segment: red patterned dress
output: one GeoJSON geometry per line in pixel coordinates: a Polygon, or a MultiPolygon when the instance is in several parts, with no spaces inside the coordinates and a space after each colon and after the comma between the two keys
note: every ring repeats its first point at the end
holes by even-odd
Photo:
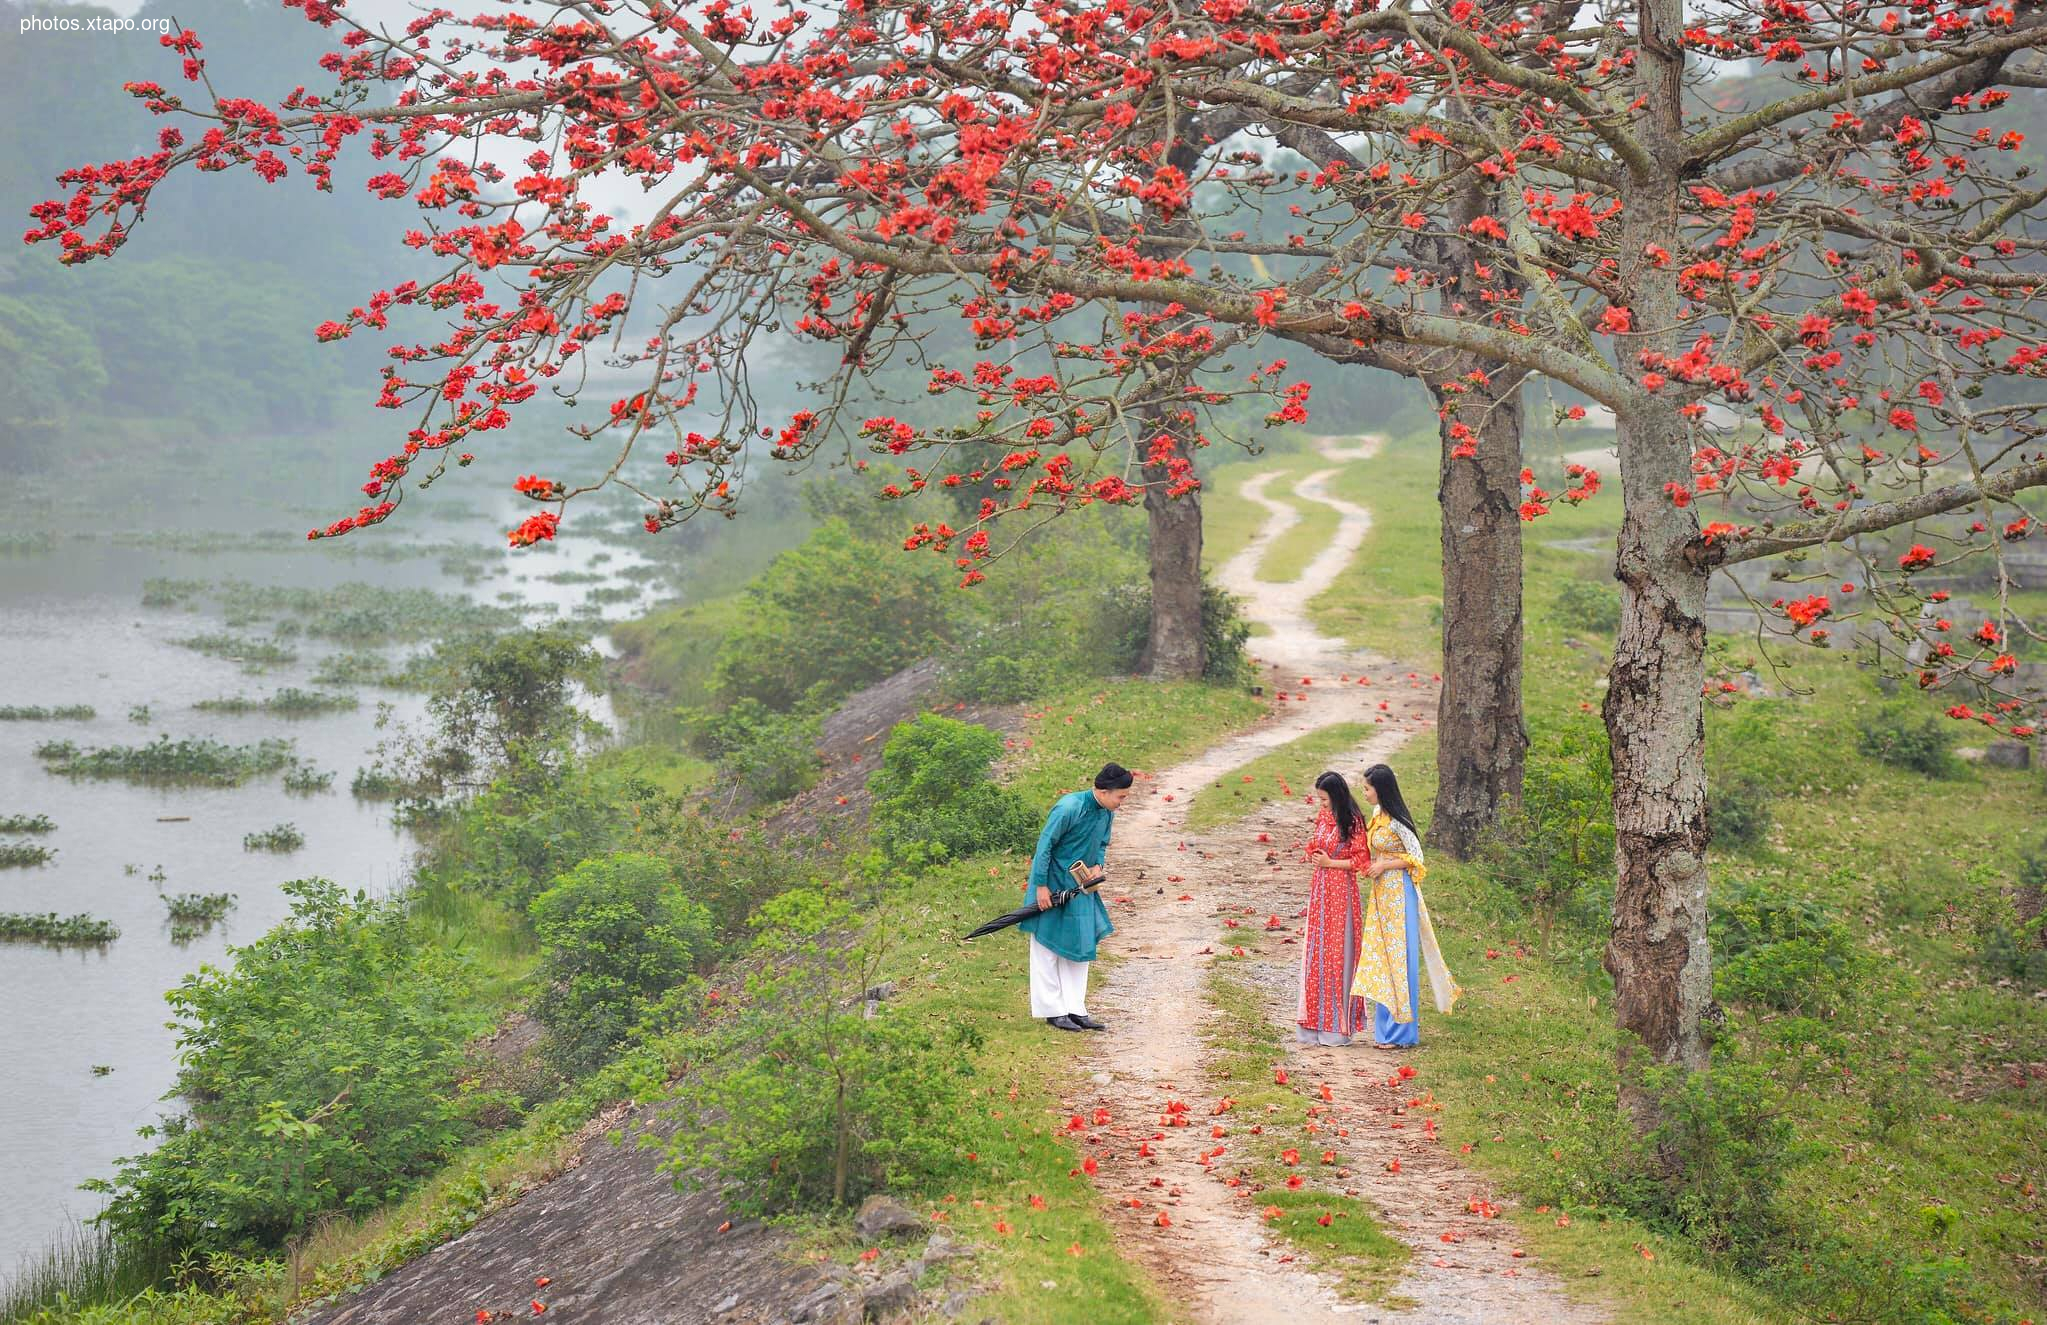
{"type": "Polygon", "coordinates": [[[1302,944],[1302,974],[1297,1015],[1298,1037],[1307,1044],[1346,1045],[1362,1026],[1368,1026],[1366,999],[1350,993],[1359,957],[1363,915],[1356,871],[1371,860],[1362,822],[1348,845],[1340,836],[1332,810],[1325,804],[1318,815],[1303,857],[1310,860],[1318,853],[1351,860],[1350,868],[1316,868],[1311,876],[1307,919],[1302,944]]]}

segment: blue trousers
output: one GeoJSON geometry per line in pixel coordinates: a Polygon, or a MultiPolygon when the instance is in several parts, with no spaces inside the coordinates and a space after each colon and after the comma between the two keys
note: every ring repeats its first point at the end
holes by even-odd
{"type": "Polygon", "coordinates": [[[1407,1001],[1415,1020],[1404,1023],[1395,1021],[1390,1010],[1376,1001],[1372,1003],[1374,1036],[1378,1043],[1411,1048],[1419,1041],[1419,910],[1415,885],[1410,876],[1405,881],[1403,901],[1405,918],[1407,1001]]]}

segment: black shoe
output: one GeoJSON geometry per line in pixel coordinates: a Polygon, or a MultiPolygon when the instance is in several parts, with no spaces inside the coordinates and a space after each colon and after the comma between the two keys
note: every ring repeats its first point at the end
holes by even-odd
{"type": "Polygon", "coordinates": [[[1107,1029],[1105,1024],[1086,1014],[1069,1014],[1069,1020],[1085,1029],[1095,1031],[1103,1031],[1107,1029]]]}
{"type": "Polygon", "coordinates": [[[1084,1030],[1082,1026],[1069,1017],[1065,1016],[1045,1018],[1048,1025],[1058,1030],[1078,1032],[1084,1030]]]}

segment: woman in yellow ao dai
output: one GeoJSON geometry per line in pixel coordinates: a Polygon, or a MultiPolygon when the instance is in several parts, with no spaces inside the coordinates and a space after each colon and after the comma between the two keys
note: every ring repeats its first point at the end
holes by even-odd
{"type": "Polygon", "coordinates": [[[1371,862],[1362,872],[1369,877],[1365,919],[1353,993],[1371,1001],[1375,1047],[1389,1049],[1412,1047],[1420,1039],[1417,1011],[1420,971],[1425,965],[1438,1011],[1448,1014],[1460,992],[1441,956],[1419,886],[1426,874],[1423,849],[1391,768],[1381,763],[1365,770],[1363,796],[1374,808],[1366,829],[1371,862]]]}

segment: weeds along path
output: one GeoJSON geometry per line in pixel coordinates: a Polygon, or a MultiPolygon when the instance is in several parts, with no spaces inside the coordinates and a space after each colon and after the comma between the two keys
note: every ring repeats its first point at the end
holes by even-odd
{"type": "MultiPolygon", "coordinates": [[[[1392,757],[1436,713],[1434,679],[1322,636],[1307,617],[1306,604],[1348,570],[1371,524],[1368,510],[1327,495],[1325,483],[1345,464],[1370,458],[1378,439],[1321,444],[1333,466],[1302,479],[1295,496],[1332,506],[1340,520],[1332,540],[1295,580],[1275,584],[1257,578],[1265,550],[1300,518],[1294,507],[1265,493],[1276,473],[1257,474],[1242,491],[1269,513],[1262,531],[1218,576],[1269,633],[1253,640],[1268,685],[1280,699],[1270,719],[1144,781],[1119,816],[1110,858],[1115,962],[1090,1002],[1109,1030],[1093,1036],[1080,1085],[1065,1105],[1086,1124],[1107,1111],[1085,1140],[1124,1253],[1148,1268],[1173,1306],[1169,1319],[1194,1325],[1343,1322],[1455,1325],[1543,1320],[1548,1325],[1596,1321],[1513,1248],[1494,1195],[1434,1139],[1424,1048],[1404,1058],[1361,1045],[1342,1050],[1304,1049],[1293,1040],[1293,1018],[1307,872],[1298,857],[1314,814],[1300,799],[1275,798],[1238,822],[1201,835],[1184,826],[1194,794],[1256,758],[1321,727],[1359,721],[1380,729],[1336,765],[1354,776],[1368,762],[1392,757]],[[1413,1255],[1375,1302],[1345,1298],[1335,1268],[1269,1233],[1252,1167],[1257,1150],[1278,1136],[1301,1136],[1310,1105],[1321,1105],[1322,1140],[1282,1144],[1339,1148],[1342,1167],[1304,1166],[1309,1183],[1364,1199],[1413,1255]],[[1275,1062],[1301,1096],[1298,1112],[1210,1115],[1224,1089],[1206,1075],[1214,1007],[1207,994],[1214,961],[1241,944],[1247,957],[1227,960],[1230,974],[1256,990],[1281,1036],[1275,1062]],[[1419,1069],[1411,1080],[1398,1077],[1402,1061],[1419,1069]]],[[[1309,792],[1317,768],[1293,773],[1295,797],[1309,792]]]]}

